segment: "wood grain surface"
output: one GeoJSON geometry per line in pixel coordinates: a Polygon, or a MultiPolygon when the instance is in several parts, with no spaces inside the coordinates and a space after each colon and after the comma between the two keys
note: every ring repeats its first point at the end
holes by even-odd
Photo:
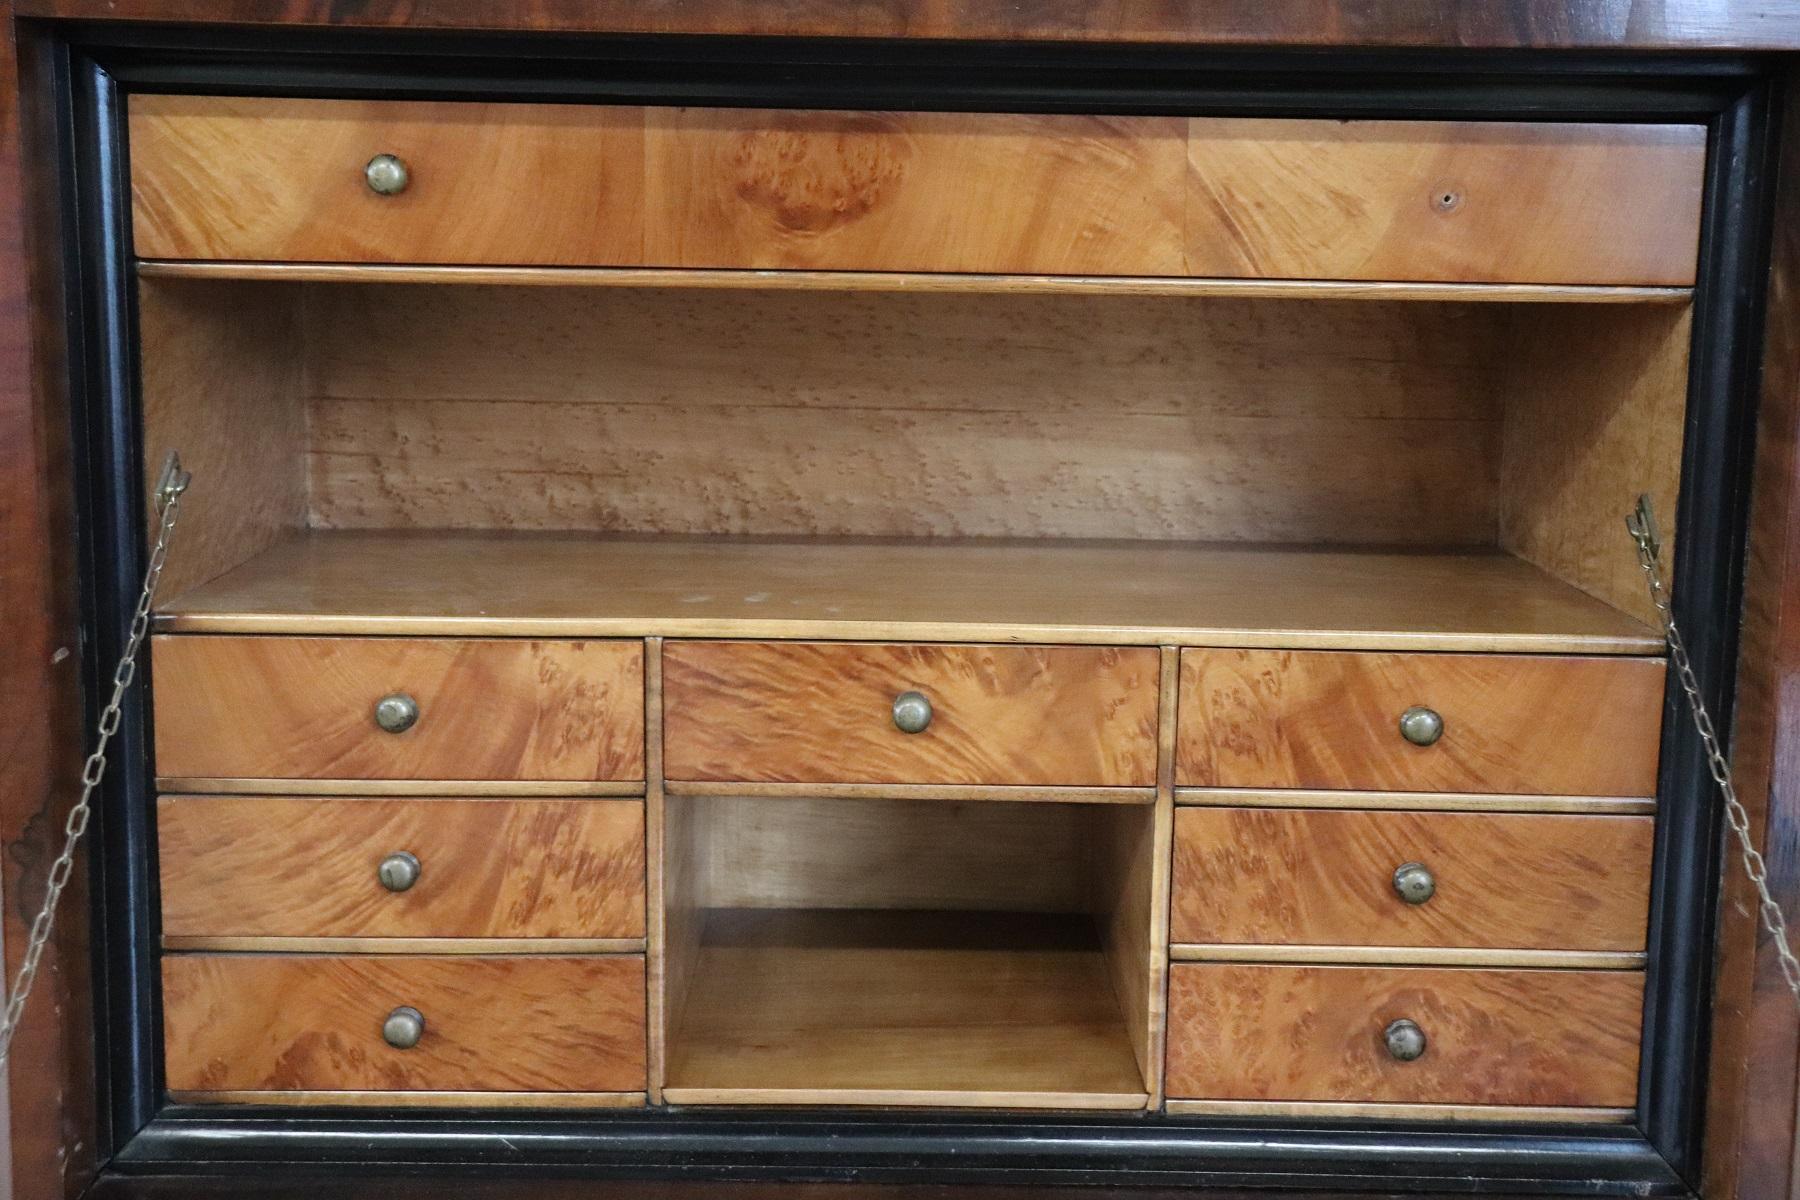
{"type": "Polygon", "coordinates": [[[1663,644],[1651,629],[1514,558],[1490,552],[1403,553],[1131,543],[862,542],[602,539],[581,535],[338,532],[294,538],[207,586],[161,603],[157,628],[192,632],[435,635],[849,638],[874,640],[1211,645],[1645,654],[1663,644]]]}
{"type": "Polygon", "coordinates": [[[1179,963],[1171,965],[1168,1089],[1171,1098],[1407,1102],[1627,1107],[1635,1104],[1644,976],[1635,972],[1283,966],[1179,963]],[[1426,1053],[1410,1063],[1392,1059],[1382,1037],[1390,1021],[1415,1020],[1427,1037],[1426,1053]]]}
{"type": "Polygon", "coordinates": [[[1290,651],[1188,649],[1182,655],[1183,686],[1179,722],[1178,782],[1189,785],[1627,796],[1655,793],[1665,669],[1662,659],[1373,654],[1290,651]],[[1441,715],[1445,732],[1434,745],[1419,747],[1401,737],[1398,718],[1412,706],[1428,706],[1441,715]]]}
{"type": "Polygon", "coordinates": [[[1641,951],[1645,945],[1654,822],[1650,817],[1373,812],[1188,807],[1176,813],[1171,940],[1186,943],[1255,943],[1289,945],[1471,947],[1641,951]],[[1418,906],[1401,900],[1392,883],[1395,869],[1411,861],[1423,864],[1435,879],[1435,895],[1418,906]]]}
{"type": "Polygon", "coordinates": [[[713,910],[709,919],[682,1025],[671,1041],[666,1097],[671,1103],[856,1104],[1006,1107],[1143,1108],[1148,1098],[1094,931],[1081,917],[910,913],[713,910]]]}
{"type": "Polygon", "coordinates": [[[1703,126],[1333,121],[532,105],[137,95],[129,111],[136,248],[146,258],[656,266],[1683,285],[1693,282],[1705,137],[1703,126]],[[399,195],[378,196],[363,182],[362,166],[377,152],[399,155],[413,176],[399,195]]]}
{"type": "Polygon", "coordinates": [[[163,934],[193,936],[504,938],[631,938],[644,936],[644,805],[636,800],[341,799],[162,795],[156,805],[163,934]],[[376,870],[385,855],[411,852],[422,866],[418,881],[404,892],[390,892],[379,883],[376,870]]]}
{"type": "Polygon", "coordinates": [[[172,955],[163,957],[164,1053],[168,1088],[177,1091],[253,1090],[640,1091],[645,1087],[644,964],[642,956],[538,957],[172,955]],[[381,1026],[393,1008],[406,1004],[425,1017],[425,1036],[409,1050],[387,1046],[381,1026]]]}
{"type": "Polygon", "coordinates": [[[638,642],[159,636],[153,639],[157,772],[166,776],[571,780],[643,779],[643,650],[638,642]],[[400,693],[413,697],[420,713],[416,725],[402,733],[388,733],[374,724],[373,708],[382,697],[400,693]]]}
{"type": "Polygon", "coordinates": [[[456,287],[312,287],[306,299],[309,520],[318,528],[584,530],[631,533],[934,538],[1027,537],[1420,544],[1492,544],[1498,505],[1502,411],[1489,368],[1508,315],[1496,307],[1102,296],[1047,296],[456,287]],[[507,487],[470,487],[485,477],[507,479],[507,487]]]}
{"type": "Polygon", "coordinates": [[[1155,783],[1158,657],[1151,648],[887,645],[670,641],[664,645],[665,755],[667,777],[681,780],[822,781],[1023,785],[1149,786],[1155,783]],[[917,734],[902,733],[893,722],[892,702],[907,690],[924,693],[933,708],[929,726],[917,734]]]}

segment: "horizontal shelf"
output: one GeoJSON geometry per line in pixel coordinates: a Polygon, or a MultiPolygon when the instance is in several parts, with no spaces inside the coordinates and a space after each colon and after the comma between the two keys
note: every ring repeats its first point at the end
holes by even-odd
{"type": "Polygon", "coordinates": [[[1190,806],[1472,812],[1541,812],[1545,813],[1646,814],[1656,811],[1655,797],[1526,795],[1490,793],[1338,791],[1299,789],[1249,789],[1177,787],[1173,792],[1176,805],[1190,806]]]}
{"type": "Polygon", "coordinates": [[[1015,1108],[1144,1109],[1150,1101],[1091,919],[1083,915],[883,911],[717,909],[707,913],[690,989],[669,1046],[665,1100],[673,1104],[800,1104],[1015,1108]]]}
{"type": "Polygon", "coordinates": [[[1569,1124],[1612,1124],[1633,1120],[1636,1110],[1627,1108],[1354,1102],[1340,1103],[1222,1100],[1190,1100],[1169,1098],[1165,1106],[1169,1116],[1272,1118],[1287,1120],[1331,1119],[1519,1122],[1569,1124]]]}
{"type": "Polygon", "coordinates": [[[164,935],[161,948],[169,952],[397,955],[507,955],[642,954],[646,950],[645,938],[471,938],[449,937],[308,937],[216,935],[164,935]]]}
{"type": "Polygon", "coordinates": [[[1291,945],[1234,943],[1179,943],[1170,945],[1170,958],[1175,961],[1200,962],[1309,964],[1314,965],[1386,965],[1639,970],[1647,963],[1644,952],[1396,946],[1291,945]]]}
{"type": "Polygon", "coordinates": [[[647,1095],[643,1092],[548,1092],[359,1090],[355,1091],[222,1090],[218,1091],[170,1091],[170,1101],[179,1104],[264,1105],[311,1107],[371,1107],[394,1108],[417,1107],[451,1108],[566,1109],[630,1108],[646,1107],[647,1095]]]}
{"type": "Polygon", "coordinates": [[[219,279],[344,283],[367,282],[544,286],[979,293],[1093,294],[1539,303],[1681,303],[1692,299],[1691,287],[1250,279],[1147,276],[1028,275],[745,269],[597,268],[162,260],[140,260],[137,272],[145,279],[219,279]]]}
{"type": "Polygon", "coordinates": [[[1650,628],[1520,560],[1492,551],[1398,552],[1269,548],[1144,542],[862,542],[604,538],[586,534],[373,532],[323,531],[296,535],[245,564],[158,607],[155,627],[162,632],[574,637],[818,638],[1613,654],[1659,654],[1662,641],[1650,628]]]}

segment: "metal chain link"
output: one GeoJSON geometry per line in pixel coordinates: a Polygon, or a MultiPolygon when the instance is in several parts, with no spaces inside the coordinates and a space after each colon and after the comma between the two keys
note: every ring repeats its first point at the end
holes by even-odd
{"type": "Polygon", "coordinates": [[[1758,896],[1760,918],[1773,940],[1781,973],[1796,1001],[1800,1003],[1800,963],[1790,945],[1785,918],[1768,887],[1766,861],[1754,845],[1749,815],[1736,794],[1728,763],[1704,701],[1682,636],[1676,624],[1660,572],[1660,540],[1648,495],[1639,497],[1635,512],[1626,517],[1627,528],[1636,544],[1640,565],[1646,576],[1651,600],[1659,615],[1679,684],[1687,698],[1692,718],[1704,746],[1710,772],[1724,797],[1727,820],[1739,843],[1743,868],[1758,896]]]}
{"type": "Polygon", "coordinates": [[[153,500],[159,514],[159,525],[147,564],[142,588],[130,624],[127,639],[113,676],[113,691],[99,720],[96,746],[83,765],[80,797],[66,818],[63,846],[49,873],[44,901],[30,929],[25,952],[11,986],[0,1026],[0,1067],[5,1064],[44,951],[51,935],[56,907],[73,871],[75,850],[90,820],[92,796],[107,770],[106,750],[121,721],[123,704],[136,673],[137,659],[149,626],[150,611],[179,512],[180,499],[191,481],[191,475],[181,469],[178,456],[171,453],[166,461],[153,500]]]}

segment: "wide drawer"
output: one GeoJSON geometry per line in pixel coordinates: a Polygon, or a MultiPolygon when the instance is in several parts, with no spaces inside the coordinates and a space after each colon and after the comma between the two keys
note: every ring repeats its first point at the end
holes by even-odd
{"type": "Polygon", "coordinates": [[[1424,1103],[1628,1108],[1636,1102],[1643,975],[1629,971],[1326,967],[1192,963],[1171,965],[1166,1089],[1170,1097],[1223,1100],[1424,1103]],[[1423,1053],[1409,1061],[1396,1057],[1415,1031],[1393,1026],[1410,1021],[1422,1037],[1423,1053]]]}
{"type": "Polygon", "coordinates": [[[305,1090],[628,1092],[646,1089],[644,959],[637,955],[570,957],[171,955],[162,962],[167,1087],[174,1092],[305,1090]],[[398,1008],[412,1008],[422,1022],[422,1032],[410,1049],[391,1045],[384,1027],[398,1008]]]}
{"type": "Polygon", "coordinates": [[[156,768],[163,778],[478,781],[634,781],[644,779],[643,648],[635,641],[541,641],[506,639],[345,638],[165,635],[153,639],[156,768]]]}
{"type": "Polygon", "coordinates": [[[669,642],[663,651],[666,776],[675,781],[1061,786],[1152,786],[1155,780],[1159,652],[1152,648],[712,642],[669,642]]]}
{"type": "Polygon", "coordinates": [[[1209,807],[1176,811],[1170,936],[1176,943],[1642,951],[1645,944],[1654,821],[1648,816],[1615,816],[1338,811],[1209,807]]]}
{"type": "Polygon", "coordinates": [[[1045,114],[824,111],[135,95],[129,109],[135,251],[144,258],[593,266],[1684,285],[1694,280],[1705,149],[1704,127],[1581,123],[1344,121],[1045,114]],[[377,156],[391,156],[386,175],[366,173],[377,156]]]}
{"type": "Polygon", "coordinates": [[[637,938],[644,937],[644,806],[642,800],[396,799],[205,796],[165,796],[158,799],[158,841],[163,933],[166,937],[637,938]]]}
{"type": "Polygon", "coordinates": [[[1516,794],[1647,796],[1655,793],[1665,669],[1664,660],[1651,658],[1190,649],[1181,654],[1176,783],[1183,786],[1477,792],[1516,794]]]}

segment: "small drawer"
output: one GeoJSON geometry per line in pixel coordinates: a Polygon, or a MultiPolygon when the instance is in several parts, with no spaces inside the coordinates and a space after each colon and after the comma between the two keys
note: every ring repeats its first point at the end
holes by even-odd
{"type": "Polygon", "coordinates": [[[200,796],[163,796],[157,803],[163,934],[170,937],[636,938],[644,937],[644,806],[641,800],[495,800],[200,796]]]}
{"type": "Polygon", "coordinates": [[[1643,975],[1629,971],[1323,967],[1185,963],[1170,969],[1167,1092],[1174,1099],[1414,1103],[1628,1108],[1636,1104],[1643,975]]]}
{"type": "Polygon", "coordinates": [[[1176,943],[1642,951],[1645,944],[1654,821],[1646,816],[1420,813],[1202,807],[1176,811],[1170,938],[1176,943]]]}
{"type": "Polygon", "coordinates": [[[1202,787],[1330,789],[1642,797],[1655,793],[1665,670],[1662,658],[1192,649],[1182,652],[1177,743],[1177,784],[1202,787]]]}
{"type": "Polygon", "coordinates": [[[643,649],[639,642],[396,638],[166,635],[153,639],[156,772],[165,779],[242,779],[634,782],[644,778],[643,649]]]}
{"type": "Polygon", "coordinates": [[[670,642],[663,647],[666,777],[679,781],[1059,786],[1153,786],[1155,779],[1159,653],[1153,648],[1126,648],[711,642],[670,642]]]}
{"type": "Polygon", "coordinates": [[[645,960],[639,955],[575,957],[172,955],[162,961],[167,1086],[172,1092],[317,1091],[633,1092],[646,1089],[645,960]]]}

